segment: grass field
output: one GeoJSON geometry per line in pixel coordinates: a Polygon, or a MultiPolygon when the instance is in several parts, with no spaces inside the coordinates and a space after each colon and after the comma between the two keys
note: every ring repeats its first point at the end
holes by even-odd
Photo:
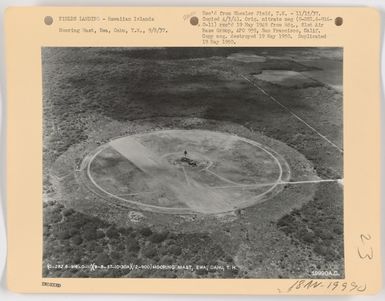
{"type": "Polygon", "coordinates": [[[337,278],[344,277],[343,230],[343,188],[338,181],[321,182],[325,180],[343,179],[342,94],[342,50],[337,48],[42,48],[43,72],[44,134],[44,252],[43,275],[50,277],[169,277],[310,278],[313,271],[332,271],[337,278]],[[214,136],[192,143],[183,141],[188,135],[167,141],[150,134],[175,129],[190,133],[194,130],[217,132],[253,141],[274,152],[280,165],[288,166],[283,175],[285,182],[276,193],[267,194],[265,202],[252,202],[264,191],[260,186],[240,193],[232,188],[219,196],[207,187],[218,185],[265,183],[276,177],[278,171],[274,162],[266,153],[249,149],[250,145],[238,143],[229,148],[223,140],[212,143],[214,136]],[[153,264],[166,262],[197,266],[215,266],[232,265],[234,270],[196,269],[157,272],[145,270],[92,272],[86,269],[47,269],[47,264],[70,263],[73,258],[80,263],[128,263],[153,264]],[[84,171],[89,161],[93,179],[104,190],[118,196],[131,195],[140,192],[157,192],[149,197],[136,196],[136,201],[163,207],[195,207],[196,214],[171,214],[157,212],[119,200],[112,201],[88,181],[84,171]],[[177,171],[167,166],[179,161],[185,147],[192,150],[190,155],[203,169],[216,161],[206,172],[198,172],[191,166],[178,165],[177,171]],[[111,141],[133,135],[143,137],[139,145],[126,138],[122,144],[111,141]],[[169,171],[156,174],[152,174],[155,169],[169,171]],[[237,206],[245,201],[248,206],[237,206]]]}

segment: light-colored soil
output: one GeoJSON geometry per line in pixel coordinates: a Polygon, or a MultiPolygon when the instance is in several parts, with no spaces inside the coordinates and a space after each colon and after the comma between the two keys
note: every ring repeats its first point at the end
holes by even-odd
{"type": "Polygon", "coordinates": [[[266,62],[266,58],[263,56],[261,56],[245,52],[240,52],[242,53],[235,53],[228,56],[227,58],[233,60],[244,63],[266,62]]]}
{"type": "Polygon", "coordinates": [[[85,180],[89,182],[88,187],[92,187],[100,195],[104,195],[107,201],[119,200],[146,210],[175,213],[190,213],[215,214],[232,211],[266,201],[282,190],[284,186],[281,182],[289,181],[290,172],[287,162],[271,149],[255,141],[226,133],[203,130],[164,130],[142,134],[138,134],[115,139],[95,150],[93,156],[87,156],[83,163],[85,176],[85,180]],[[192,160],[193,164],[183,163],[183,158],[192,160]],[[188,151],[185,158],[184,150],[188,151]]]}
{"type": "MultiPolygon", "coordinates": [[[[254,132],[236,124],[211,120],[192,118],[157,118],[120,123],[106,121],[98,127],[104,131],[90,132],[87,143],[82,143],[71,148],[56,161],[51,172],[56,189],[68,205],[82,211],[106,215],[110,221],[126,223],[126,213],[121,211],[115,212],[114,207],[123,207],[127,210],[146,210],[150,212],[205,214],[227,212],[231,214],[235,210],[273,201],[281,195],[291,209],[302,203],[303,197],[296,199],[291,197],[291,188],[283,183],[287,181],[305,181],[318,180],[313,167],[303,156],[283,143],[254,132]],[[131,146],[133,137],[148,149],[144,152],[159,162],[154,168],[145,172],[110,145],[117,135],[123,143],[126,136],[131,146]],[[188,153],[194,158],[203,162],[202,166],[171,165],[182,156],[185,149],[184,143],[189,144],[188,153]],[[67,162],[80,162],[77,170],[67,162]],[[246,168],[243,163],[244,159],[250,164],[246,168]],[[111,209],[101,210],[100,205],[111,209]],[[186,129],[186,124],[191,127],[196,129],[186,129]],[[190,138],[186,133],[195,133],[190,138]],[[223,159],[229,164],[220,163],[223,159]],[[163,165],[170,168],[157,168],[163,165]]],[[[303,196],[312,197],[306,188],[303,196]]]]}
{"type": "Polygon", "coordinates": [[[286,70],[263,70],[261,74],[254,75],[256,78],[260,80],[279,85],[285,87],[292,88],[296,88],[305,87],[311,85],[316,85],[317,83],[312,79],[306,76],[299,72],[286,70]]]}

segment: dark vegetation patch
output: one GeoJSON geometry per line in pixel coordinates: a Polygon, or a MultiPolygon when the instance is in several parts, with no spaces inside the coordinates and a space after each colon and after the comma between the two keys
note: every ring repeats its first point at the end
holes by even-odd
{"type": "MultiPolygon", "coordinates": [[[[326,86],[322,83],[318,81],[312,80],[314,81],[303,82],[291,85],[290,85],[289,89],[301,89],[312,88],[322,87],[326,86]]],[[[287,88],[284,84],[274,83],[269,82],[273,87],[280,88],[287,88]]]]}
{"type": "MultiPolygon", "coordinates": [[[[98,265],[143,264],[210,265],[221,265],[234,261],[229,255],[207,235],[203,234],[185,234],[171,233],[167,231],[157,231],[148,227],[131,228],[133,227],[122,228],[93,217],[80,213],[72,209],[68,209],[56,202],[50,201],[43,206],[44,214],[43,232],[44,236],[43,265],[43,277],[73,277],[77,278],[90,277],[158,277],[173,278],[182,276],[183,270],[177,271],[164,271],[160,272],[152,270],[132,270],[98,269],[92,272],[88,269],[74,268],[47,268],[47,264],[56,265],[78,265],[94,263],[98,265]]],[[[229,273],[212,270],[197,270],[182,277],[204,277],[217,278],[229,277],[229,273]]],[[[237,273],[233,271],[232,278],[237,277],[237,273]]]]}
{"type": "Polygon", "coordinates": [[[316,254],[322,256],[327,262],[342,260],[344,256],[343,243],[343,225],[341,217],[343,213],[342,205],[343,201],[342,191],[336,183],[330,184],[325,183],[320,185],[313,200],[307,203],[300,208],[294,210],[277,221],[277,227],[292,239],[294,243],[298,243],[310,246],[316,254]]]}

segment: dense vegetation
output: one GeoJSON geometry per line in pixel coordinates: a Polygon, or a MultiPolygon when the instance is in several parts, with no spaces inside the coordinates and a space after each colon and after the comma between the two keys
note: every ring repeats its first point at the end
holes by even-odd
{"type": "Polygon", "coordinates": [[[299,243],[307,245],[313,248],[314,252],[324,258],[324,260],[329,262],[342,259],[344,255],[343,242],[343,226],[342,219],[338,217],[343,216],[343,211],[342,204],[338,200],[342,199],[342,190],[335,184],[319,184],[319,187],[313,200],[307,203],[298,209],[295,209],[290,213],[284,216],[277,222],[277,226],[292,239],[294,243],[299,243]]]}
{"type": "Polygon", "coordinates": [[[43,277],[52,277],[163,277],[168,278],[181,277],[237,277],[237,269],[222,271],[210,268],[210,266],[234,266],[232,257],[224,253],[220,246],[214,243],[208,235],[202,234],[176,234],[165,231],[159,232],[148,227],[143,226],[136,228],[120,228],[94,217],[88,216],[65,207],[57,202],[51,201],[44,204],[44,249],[43,256],[44,262],[43,277]],[[97,269],[93,271],[88,268],[80,268],[81,264],[88,265],[93,263],[97,265],[124,265],[134,264],[139,266],[146,265],[191,265],[192,269],[166,270],[126,269],[97,269]],[[196,269],[196,265],[207,268],[196,269]],[[50,269],[47,264],[51,264],[50,269]]]}

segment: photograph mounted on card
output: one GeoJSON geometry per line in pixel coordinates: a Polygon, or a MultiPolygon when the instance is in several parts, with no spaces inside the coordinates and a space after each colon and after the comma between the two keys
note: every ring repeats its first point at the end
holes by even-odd
{"type": "Polygon", "coordinates": [[[379,99],[379,16],[376,10],[368,8],[219,8],[179,7],[117,8],[33,7],[8,9],[6,13],[7,106],[8,224],[8,285],[11,290],[22,292],[64,292],[210,294],[370,294],[380,289],[380,262],[379,99]]]}

